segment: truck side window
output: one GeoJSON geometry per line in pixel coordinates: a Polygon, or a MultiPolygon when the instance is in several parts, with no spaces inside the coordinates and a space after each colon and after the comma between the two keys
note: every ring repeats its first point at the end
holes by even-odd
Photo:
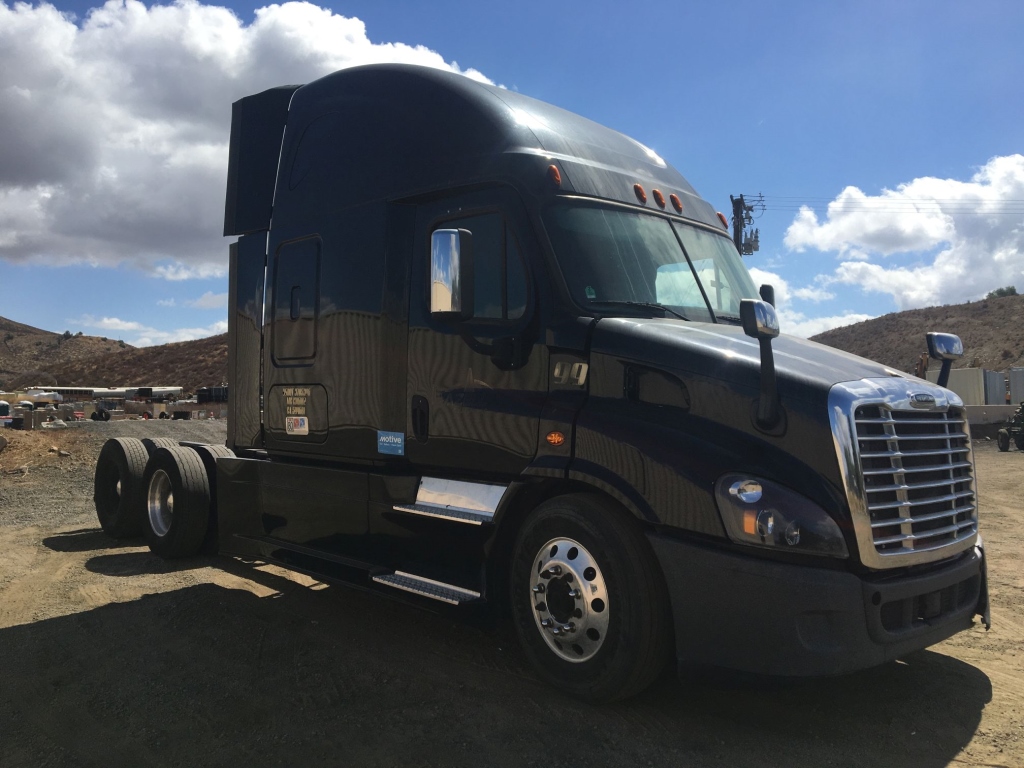
{"type": "Polygon", "coordinates": [[[275,264],[273,310],[273,354],[275,361],[294,361],[312,359],[316,353],[317,298],[319,291],[319,281],[320,239],[309,238],[282,244],[278,252],[275,264]]]}
{"type": "Polygon", "coordinates": [[[436,227],[468,229],[473,235],[473,248],[475,289],[474,293],[475,309],[474,318],[486,320],[516,320],[524,315],[527,298],[526,275],[519,247],[514,236],[501,214],[495,212],[444,221],[436,227]]]}

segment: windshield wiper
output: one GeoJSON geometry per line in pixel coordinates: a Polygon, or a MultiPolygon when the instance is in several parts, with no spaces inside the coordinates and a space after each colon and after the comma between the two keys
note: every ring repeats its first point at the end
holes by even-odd
{"type": "Polygon", "coordinates": [[[687,317],[681,313],[665,305],[653,302],[646,302],[623,300],[600,300],[598,301],[590,301],[589,304],[613,305],[618,305],[660,310],[669,313],[682,320],[689,321],[687,317]]]}
{"type": "Polygon", "coordinates": [[[714,317],[718,320],[727,320],[736,323],[741,323],[741,318],[737,316],[729,314],[724,314],[716,313],[714,317]]]}

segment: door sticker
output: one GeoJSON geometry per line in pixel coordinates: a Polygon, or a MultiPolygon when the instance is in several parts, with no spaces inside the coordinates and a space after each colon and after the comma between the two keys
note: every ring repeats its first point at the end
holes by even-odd
{"type": "Polygon", "coordinates": [[[309,435],[308,417],[302,416],[290,416],[286,417],[285,424],[286,433],[290,435],[309,435]]]}
{"type": "Polygon", "coordinates": [[[404,452],[405,435],[401,432],[391,432],[378,430],[378,453],[385,454],[403,456],[404,452]]]}

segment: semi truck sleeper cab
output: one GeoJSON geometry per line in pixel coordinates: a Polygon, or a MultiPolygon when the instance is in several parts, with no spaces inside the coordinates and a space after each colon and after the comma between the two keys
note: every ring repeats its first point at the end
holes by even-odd
{"type": "MultiPolygon", "coordinates": [[[[448,72],[401,64],[349,68],[305,85],[271,89],[234,104],[225,221],[230,246],[229,415],[227,447],[146,445],[111,440],[96,469],[96,507],[106,530],[120,536],[144,531],[155,552],[178,557],[208,546],[450,611],[509,614],[528,658],[542,677],[568,693],[598,701],[626,697],[646,687],[668,663],[782,675],[832,675],[865,668],[941,641],[988,612],[969,433],[961,401],[949,390],[836,350],[780,334],[772,305],[759,295],[718,214],[661,156],[628,137],[556,107],[448,72]]],[[[930,339],[936,358],[955,357],[960,341],[939,333],[930,339]]]]}

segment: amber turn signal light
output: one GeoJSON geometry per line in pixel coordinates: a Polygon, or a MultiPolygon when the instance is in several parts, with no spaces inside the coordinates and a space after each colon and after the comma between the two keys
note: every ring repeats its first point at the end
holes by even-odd
{"type": "Polygon", "coordinates": [[[556,431],[549,432],[546,437],[546,441],[553,446],[561,446],[565,441],[565,437],[563,433],[556,431]]]}

